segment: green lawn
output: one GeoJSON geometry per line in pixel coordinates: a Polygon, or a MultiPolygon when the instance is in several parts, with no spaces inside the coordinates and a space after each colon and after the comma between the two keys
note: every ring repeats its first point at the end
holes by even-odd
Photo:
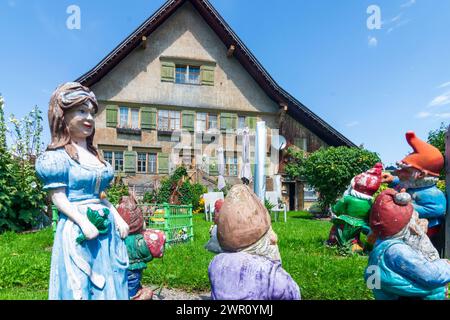
{"type": "MultiPolygon", "coordinates": [[[[367,263],[367,257],[342,257],[337,254],[336,250],[327,248],[322,244],[327,237],[331,224],[327,222],[314,220],[306,213],[290,213],[287,223],[280,222],[272,224],[279,237],[279,244],[284,266],[301,288],[303,299],[372,299],[371,292],[366,288],[363,278],[364,269],[367,263]]],[[[52,231],[48,229],[37,233],[22,235],[8,233],[0,236],[0,299],[46,299],[50,264],[50,248],[52,244],[52,231]]],[[[143,278],[144,284],[160,285],[192,291],[204,291],[209,289],[209,283],[207,269],[213,255],[205,250],[203,246],[208,240],[210,223],[204,221],[201,216],[195,216],[194,221],[195,241],[186,245],[180,245],[167,250],[164,259],[156,260],[150,262],[143,278]]]]}

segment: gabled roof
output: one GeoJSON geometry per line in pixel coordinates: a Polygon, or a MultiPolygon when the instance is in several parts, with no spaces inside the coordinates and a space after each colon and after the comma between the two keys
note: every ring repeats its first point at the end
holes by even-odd
{"type": "Polygon", "coordinates": [[[189,1],[223,42],[225,47],[235,46],[235,50],[233,55],[266,93],[276,103],[288,106],[288,114],[290,115],[328,144],[332,146],[345,146],[356,147],[356,145],[346,138],[282,88],[279,86],[225,21],[210,3],[206,0],[169,0],[110,53],[96,66],[78,79],[76,81],[81,83],[87,86],[91,86],[98,82],[130,53],[141,44],[143,36],[148,36],[162,24],[179,8],[186,2],[189,1]]]}

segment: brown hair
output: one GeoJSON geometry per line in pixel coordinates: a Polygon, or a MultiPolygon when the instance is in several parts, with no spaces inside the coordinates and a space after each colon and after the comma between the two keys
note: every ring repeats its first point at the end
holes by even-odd
{"type": "MultiPolygon", "coordinates": [[[[76,148],[72,145],[72,141],[67,124],[64,117],[65,112],[82,105],[87,102],[91,102],[94,108],[96,114],[98,111],[98,104],[94,94],[90,89],[76,82],[70,82],[59,86],[52,95],[49,106],[48,117],[51,135],[51,143],[48,145],[47,150],[55,150],[63,147],[65,150],[72,159],[79,162],[79,157],[76,148]]],[[[103,163],[105,163],[97,149],[93,146],[93,141],[95,133],[95,128],[92,135],[86,138],[87,146],[88,150],[92,153],[103,163]]]]}

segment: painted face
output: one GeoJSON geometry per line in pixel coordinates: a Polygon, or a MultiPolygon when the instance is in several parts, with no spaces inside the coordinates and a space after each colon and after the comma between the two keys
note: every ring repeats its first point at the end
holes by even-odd
{"type": "Polygon", "coordinates": [[[84,139],[92,135],[95,128],[95,124],[94,120],[95,116],[95,110],[93,106],[89,101],[87,103],[72,109],[65,113],[65,120],[69,130],[70,136],[75,139],[84,139]]]}

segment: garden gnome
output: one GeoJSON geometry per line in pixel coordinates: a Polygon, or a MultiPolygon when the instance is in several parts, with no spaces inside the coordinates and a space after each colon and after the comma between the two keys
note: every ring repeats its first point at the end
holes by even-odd
{"type": "Polygon", "coordinates": [[[51,97],[48,114],[51,136],[51,141],[45,153],[36,160],[36,173],[42,182],[58,212],[59,218],[53,244],[50,273],[49,290],[49,300],[128,300],[127,277],[128,257],[124,240],[127,236],[130,229],[111,203],[101,195],[109,186],[114,177],[114,170],[108,162],[104,160],[94,144],[95,128],[95,117],[98,110],[98,104],[94,93],[88,88],[76,82],[69,82],[58,87],[51,97]]]}
{"type": "Polygon", "coordinates": [[[300,290],[297,284],[282,267],[277,244],[277,238],[271,227],[271,222],[269,213],[253,191],[246,185],[236,185],[229,192],[221,208],[217,221],[217,234],[219,243],[224,252],[216,256],[209,265],[209,276],[213,300],[300,300],[300,290]]]}
{"type": "Polygon", "coordinates": [[[443,238],[444,234],[443,225],[446,212],[446,198],[443,192],[436,187],[442,169],[444,165],[444,158],[439,150],[435,147],[419,139],[414,132],[406,132],[406,139],[414,151],[396,165],[400,168],[394,172],[395,176],[388,174],[384,175],[384,181],[388,183],[398,191],[404,189],[411,195],[413,208],[418,212],[420,219],[428,219],[428,235],[436,248],[441,252],[444,240],[443,238]]]}
{"type": "Polygon", "coordinates": [[[370,232],[368,221],[373,199],[373,195],[377,192],[381,184],[382,178],[382,170],[383,168],[381,163],[377,163],[373,168],[353,178],[349,187],[340,200],[332,207],[332,211],[336,217],[332,221],[334,225],[331,229],[328,244],[333,245],[337,244],[341,246],[351,244],[352,252],[359,252],[364,250],[360,240],[360,232],[367,234],[370,232]]]}
{"type": "Polygon", "coordinates": [[[151,300],[153,296],[153,291],[149,288],[143,288],[141,284],[142,274],[147,267],[147,263],[154,258],[160,258],[163,256],[165,241],[165,235],[162,231],[156,230],[144,230],[144,219],[142,211],[137,205],[135,198],[132,196],[123,196],[118,211],[130,228],[130,233],[125,241],[129,258],[129,264],[127,276],[128,278],[128,284],[129,298],[132,300],[151,300]]]}
{"type": "Polygon", "coordinates": [[[366,283],[373,291],[375,298],[379,300],[420,299],[432,300],[445,299],[447,295],[447,285],[450,281],[450,262],[445,259],[440,259],[437,251],[426,234],[426,220],[420,219],[411,202],[411,196],[407,193],[399,193],[391,188],[382,192],[377,198],[372,208],[370,219],[370,226],[377,239],[373,250],[370,255],[368,266],[365,272],[366,283]]]}

